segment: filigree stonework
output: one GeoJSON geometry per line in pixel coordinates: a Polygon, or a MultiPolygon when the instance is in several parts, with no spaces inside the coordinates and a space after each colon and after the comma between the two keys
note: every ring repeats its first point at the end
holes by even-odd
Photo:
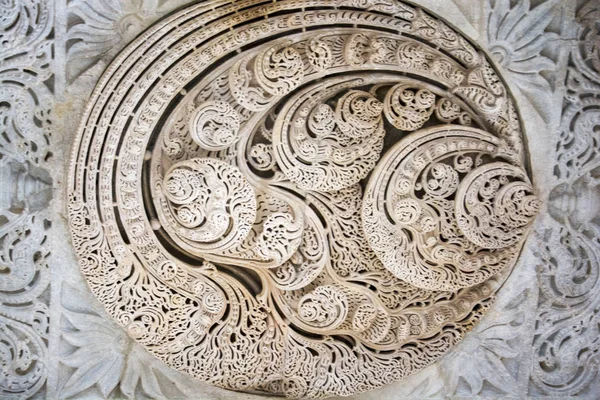
{"type": "MultiPolygon", "coordinates": [[[[206,382],[229,389],[313,398],[360,393],[399,380],[432,364],[465,336],[482,317],[516,262],[540,205],[531,180],[521,125],[514,100],[489,58],[443,21],[414,6],[394,1],[349,0],[245,1],[194,4],[157,22],[125,48],[106,70],[91,97],[76,138],[69,177],[69,222],[80,267],[93,293],[127,334],[165,364],[206,382]]],[[[73,379],[66,386],[66,394],[92,386],[73,379]]],[[[67,318],[75,327],[69,337],[78,337],[77,314],[67,318]]],[[[100,388],[107,393],[117,385],[116,377],[100,388]]],[[[72,367],[82,368],[93,363],[77,358],[72,367]]]]}
{"type": "Polygon", "coordinates": [[[536,389],[553,396],[581,396],[587,393],[596,398],[600,387],[599,371],[600,355],[599,329],[600,319],[600,223],[599,216],[600,186],[600,142],[598,138],[600,123],[600,3],[590,0],[577,10],[577,36],[570,48],[570,64],[566,75],[562,117],[558,133],[553,171],[556,185],[549,194],[549,221],[545,229],[538,233],[538,270],[541,295],[538,308],[531,379],[536,389]]]}
{"type": "Polygon", "coordinates": [[[49,242],[54,217],[48,209],[52,196],[53,177],[50,170],[53,156],[53,90],[54,38],[53,33],[55,3],[51,0],[0,2],[0,398],[25,399],[43,393],[49,373],[49,332],[50,320],[49,295],[51,250],[49,242]]]}

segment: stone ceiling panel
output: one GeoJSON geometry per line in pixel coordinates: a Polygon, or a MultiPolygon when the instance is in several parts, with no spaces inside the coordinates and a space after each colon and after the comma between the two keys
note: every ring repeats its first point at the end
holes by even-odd
{"type": "Polygon", "coordinates": [[[600,219],[599,177],[600,3],[551,0],[412,1],[379,0],[179,1],[11,0],[0,5],[0,111],[0,207],[0,398],[261,398],[274,395],[296,398],[500,398],[596,398],[600,387],[598,372],[600,219]]]}

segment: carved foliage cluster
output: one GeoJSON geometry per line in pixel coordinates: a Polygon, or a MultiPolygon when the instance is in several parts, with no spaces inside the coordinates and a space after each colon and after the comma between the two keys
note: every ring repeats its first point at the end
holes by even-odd
{"type": "Polygon", "coordinates": [[[497,140],[491,135],[471,129],[442,127],[420,131],[388,152],[380,162],[368,184],[364,201],[363,222],[370,245],[388,269],[400,278],[418,287],[433,290],[455,290],[482,282],[513,263],[531,219],[537,214],[539,204],[525,172],[498,155],[497,140]]]}
{"type": "Polygon", "coordinates": [[[61,334],[61,343],[57,346],[60,359],[61,370],[70,371],[65,377],[60,373],[55,374],[58,384],[57,397],[62,398],[79,398],[92,395],[91,388],[96,388],[103,398],[117,397],[138,398],[189,398],[196,397],[198,393],[190,381],[183,378],[180,373],[165,365],[151,355],[141,346],[133,341],[122,328],[109,319],[88,293],[83,292],[64,282],[61,288],[60,298],[62,309],[60,322],[61,334]]]}
{"type": "MultiPolygon", "coordinates": [[[[196,4],[157,23],[123,51],[109,68],[91,98],[75,145],[69,183],[70,226],[81,269],[95,295],[129,336],[171,367],[221,387],[281,394],[289,397],[347,395],[378,387],[413,373],[434,362],[471,329],[491,303],[494,293],[516,260],[524,238],[539,206],[524,166],[526,155],[514,102],[487,58],[447,25],[418,8],[397,1],[309,0],[300,9],[294,0],[267,4],[249,0],[212,6],[196,4]]],[[[93,368],[81,357],[74,368],[93,368]]],[[[108,391],[117,383],[101,381],[101,390],[108,391]]]]}
{"type": "Polygon", "coordinates": [[[528,0],[512,1],[508,0],[488,0],[487,35],[487,45],[495,61],[504,68],[511,81],[534,106],[537,111],[548,121],[551,117],[551,109],[558,71],[558,50],[562,27],[567,18],[560,0],[545,0],[536,4],[528,0]],[[562,17],[563,21],[557,23],[562,17]]]}
{"type": "Polygon", "coordinates": [[[47,374],[47,346],[49,319],[48,301],[49,267],[48,229],[51,225],[46,208],[51,197],[51,179],[46,167],[51,156],[52,98],[50,81],[52,76],[52,41],[49,36],[53,27],[54,4],[49,1],[7,1],[0,3],[0,251],[0,395],[9,398],[27,398],[39,391],[45,385],[47,374]]]}

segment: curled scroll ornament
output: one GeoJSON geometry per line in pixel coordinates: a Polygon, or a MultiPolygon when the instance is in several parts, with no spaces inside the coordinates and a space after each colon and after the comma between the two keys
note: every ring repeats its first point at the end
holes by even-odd
{"type": "Polygon", "coordinates": [[[231,389],[318,398],[364,392],[412,374],[437,360],[481,318],[515,261],[538,206],[525,166],[526,154],[513,101],[490,62],[456,31],[421,9],[396,1],[308,0],[300,9],[295,1],[264,2],[246,1],[192,6],[158,22],[121,53],[98,84],[84,118],[74,148],[70,177],[69,222],[82,273],[110,315],[137,341],[166,364],[209,383],[231,389]]]}

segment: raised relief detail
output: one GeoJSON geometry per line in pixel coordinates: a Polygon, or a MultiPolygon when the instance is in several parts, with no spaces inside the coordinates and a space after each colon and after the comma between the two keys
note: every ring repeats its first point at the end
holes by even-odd
{"type": "Polygon", "coordinates": [[[597,216],[600,205],[600,144],[598,140],[600,125],[600,37],[599,29],[600,4],[592,0],[581,4],[577,9],[577,38],[570,46],[570,65],[567,71],[565,82],[566,87],[556,149],[553,171],[556,186],[550,191],[548,208],[549,216],[544,230],[537,233],[537,268],[540,292],[533,345],[530,394],[541,393],[551,396],[596,397],[600,386],[599,358],[600,344],[598,340],[600,320],[600,221],[597,216]]]}
{"type": "Polygon", "coordinates": [[[229,389],[313,398],[355,394],[393,382],[433,363],[471,330],[487,309],[516,261],[539,206],[526,166],[527,154],[513,100],[490,61],[459,34],[422,10],[396,1],[307,1],[300,7],[295,1],[227,3],[212,10],[197,4],[159,21],[118,56],[96,87],[77,136],[70,174],[69,199],[70,228],[82,271],[92,291],[128,335],[169,366],[204,381],[229,389]]]}
{"type": "Polygon", "coordinates": [[[215,151],[225,149],[233,144],[238,138],[240,123],[240,117],[235,110],[227,102],[219,101],[209,101],[199,106],[190,122],[190,133],[192,138],[198,145],[207,150],[211,150],[215,151]]]}
{"type": "Polygon", "coordinates": [[[525,233],[540,207],[525,172],[502,158],[498,149],[499,141],[491,135],[473,128],[442,126],[416,132],[392,147],[380,162],[368,184],[364,198],[362,220],[369,243],[387,269],[399,278],[415,286],[430,290],[455,290],[482,282],[515,261],[525,233]]]}
{"type": "Polygon", "coordinates": [[[52,224],[54,217],[50,206],[54,190],[52,168],[55,143],[53,129],[56,122],[54,110],[54,61],[55,46],[54,15],[55,5],[52,0],[28,1],[11,0],[0,2],[0,398],[21,399],[44,396],[48,377],[52,372],[49,367],[50,311],[51,252],[50,237],[54,234],[52,224]]]}

